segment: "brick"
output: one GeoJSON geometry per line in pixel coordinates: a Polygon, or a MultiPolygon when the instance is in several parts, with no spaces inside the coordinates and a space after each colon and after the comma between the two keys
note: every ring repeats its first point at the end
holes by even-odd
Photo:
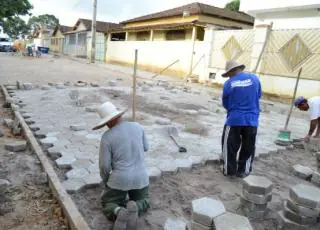
{"type": "Polygon", "coordinates": [[[207,226],[202,225],[193,221],[191,221],[188,225],[188,230],[212,230],[212,226],[209,227],[207,226]]]}
{"type": "Polygon", "coordinates": [[[297,204],[293,201],[290,199],[289,198],[286,202],[286,206],[291,210],[301,216],[314,217],[319,217],[320,215],[320,209],[316,209],[304,207],[297,204]]]}
{"type": "Polygon", "coordinates": [[[70,129],[73,131],[81,131],[86,129],[86,124],[82,123],[78,124],[74,124],[70,126],[70,129]]]}
{"type": "Polygon", "coordinates": [[[46,149],[50,148],[50,147],[54,146],[54,144],[58,139],[55,137],[48,137],[43,139],[42,139],[39,141],[43,148],[46,149]]]}
{"type": "Polygon", "coordinates": [[[23,83],[22,85],[24,90],[31,90],[33,87],[34,86],[30,83],[23,83]]]}
{"type": "Polygon", "coordinates": [[[232,213],[228,212],[215,218],[214,219],[214,229],[217,230],[224,230],[228,229],[237,230],[253,230],[253,229],[247,217],[242,216],[232,213]]]}
{"type": "Polygon", "coordinates": [[[225,213],[226,211],[225,207],[221,201],[206,197],[205,197],[192,201],[192,219],[194,222],[199,223],[206,226],[212,226],[213,224],[213,218],[225,213]]]}
{"type": "Polygon", "coordinates": [[[86,169],[90,167],[92,164],[92,162],[88,159],[78,159],[72,163],[71,166],[73,169],[80,168],[86,168],[86,169]]]}
{"type": "Polygon", "coordinates": [[[35,121],[31,118],[27,118],[29,119],[25,119],[25,121],[28,125],[35,124],[35,121]]]}
{"type": "Polygon", "coordinates": [[[312,186],[300,184],[293,186],[290,190],[290,198],[297,204],[301,206],[312,208],[320,208],[320,189],[317,188],[312,186]]]}
{"type": "Polygon", "coordinates": [[[312,180],[312,183],[319,187],[320,187],[320,172],[315,172],[317,171],[313,172],[311,182],[312,180]]]}
{"type": "Polygon", "coordinates": [[[32,114],[28,113],[23,113],[22,116],[24,119],[27,119],[32,117],[32,114]]]}
{"type": "Polygon", "coordinates": [[[273,185],[271,181],[265,177],[251,175],[243,179],[243,189],[247,191],[249,193],[264,195],[271,193],[273,188],[273,185]]]}
{"type": "Polygon", "coordinates": [[[100,173],[99,165],[97,164],[92,164],[88,169],[88,170],[91,174],[96,173],[100,173]]]}
{"type": "Polygon", "coordinates": [[[97,187],[101,184],[102,180],[100,174],[101,173],[90,173],[88,176],[84,177],[85,187],[88,188],[92,188],[97,187]]]}
{"type": "Polygon", "coordinates": [[[293,166],[293,173],[294,175],[303,179],[307,179],[311,178],[313,171],[313,170],[307,167],[306,167],[298,164],[293,166]]]}
{"type": "Polygon", "coordinates": [[[53,146],[54,147],[50,147],[47,151],[48,151],[48,154],[51,158],[56,159],[61,157],[62,155],[63,149],[59,147],[53,146]]]}
{"type": "Polygon", "coordinates": [[[271,193],[266,195],[261,195],[257,194],[249,193],[244,189],[243,190],[243,197],[247,200],[253,203],[258,204],[266,204],[266,203],[271,201],[272,199],[272,195],[271,193]]]}
{"type": "Polygon", "coordinates": [[[14,141],[12,142],[6,143],[5,145],[5,149],[9,151],[16,152],[18,152],[26,150],[27,146],[27,142],[25,141],[14,141]]]}
{"type": "Polygon", "coordinates": [[[204,163],[204,156],[189,156],[188,159],[189,160],[192,162],[192,166],[194,167],[198,167],[203,165],[204,163]]]}
{"type": "Polygon", "coordinates": [[[177,173],[178,169],[177,165],[172,161],[166,161],[164,162],[159,165],[159,169],[162,171],[163,175],[169,175],[177,173]]]}
{"type": "Polygon", "coordinates": [[[46,138],[47,132],[43,130],[40,129],[40,130],[35,131],[34,134],[36,138],[42,139],[46,138]]]}
{"type": "Polygon", "coordinates": [[[76,161],[76,158],[73,156],[64,156],[60,158],[55,161],[57,165],[60,169],[67,169],[71,168],[71,164],[76,161]]]}
{"type": "Polygon", "coordinates": [[[51,88],[51,87],[47,85],[45,85],[41,86],[41,89],[44,90],[50,90],[51,88]]]}
{"type": "Polygon", "coordinates": [[[266,210],[258,211],[250,211],[247,206],[242,206],[241,208],[245,216],[249,218],[256,219],[264,219],[264,217],[265,217],[267,213],[267,208],[266,210]]]}
{"type": "Polygon", "coordinates": [[[171,218],[167,219],[164,225],[164,230],[186,230],[186,226],[187,227],[185,222],[181,220],[173,219],[169,219],[171,218]]]}
{"type": "Polygon", "coordinates": [[[241,196],[240,199],[241,206],[245,206],[248,210],[249,211],[251,212],[256,211],[265,211],[267,208],[267,203],[265,204],[256,204],[251,202],[247,200],[241,196]]]}
{"type": "Polygon", "coordinates": [[[160,169],[156,167],[150,167],[147,169],[148,175],[150,180],[155,180],[160,178],[162,173],[160,169]]]}
{"type": "Polygon", "coordinates": [[[40,130],[39,124],[31,124],[33,125],[29,125],[30,130],[34,132],[38,131],[39,130],[40,130]]]}
{"type": "Polygon", "coordinates": [[[191,161],[188,159],[177,159],[174,161],[177,166],[179,170],[184,171],[190,171],[192,168],[192,161],[191,161]]]}
{"type": "Polygon", "coordinates": [[[64,181],[62,184],[65,189],[68,193],[74,193],[79,192],[84,188],[85,184],[84,180],[78,179],[71,179],[73,180],[67,179],[69,180],[64,181]]]}
{"type": "Polygon", "coordinates": [[[95,113],[98,111],[98,106],[88,106],[90,107],[86,107],[85,110],[86,112],[95,113]]]}
{"type": "Polygon", "coordinates": [[[302,216],[294,212],[290,209],[287,206],[287,202],[284,203],[284,208],[283,213],[284,211],[284,216],[288,219],[296,223],[303,225],[311,225],[316,223],[317,221],[317,217],[312,217],[302,216]]]}
{"type": "Polygon", "coordinates": [[[89,174],[88,170],[87,170],[83,168],[76,168],[78,169],[73,169],[69,171],[65,174],[68,179],[83,179],[89,175],[89,174]]]}

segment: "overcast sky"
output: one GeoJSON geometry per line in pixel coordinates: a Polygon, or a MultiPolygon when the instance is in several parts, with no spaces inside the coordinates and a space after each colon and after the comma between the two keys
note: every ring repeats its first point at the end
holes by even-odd
{"type": "MultiPolygon", "coordinates": [[[[98,14],[97,19],[101,21],[119,22],[128,19],[143,15],[152,13],[195,2],[198,0],[98,0],[98,14]]],[[[78,18],[92,18],[92,0],[28,0],[33,4],[34,8],[32,12],[35,15],[46,14],[53,14],[60,19],[60,24],[64,25],[73,26],[78,18]]],[[[205,3],[219,7],[224,7],[226,3],[231,0],[200,0],[200,2],[205,3]]]]}

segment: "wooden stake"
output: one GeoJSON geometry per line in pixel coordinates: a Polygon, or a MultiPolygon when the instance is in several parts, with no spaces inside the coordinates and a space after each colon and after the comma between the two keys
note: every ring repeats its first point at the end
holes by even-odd
{"type": "Polygon", "coordinates": [[[136,48],[135,53],[134,69],[133,74],[133,88],[132,109],[132,120],[135,121],[136,121],[136,83],[137,67],[138,55],[138,51],[136,48]]]}

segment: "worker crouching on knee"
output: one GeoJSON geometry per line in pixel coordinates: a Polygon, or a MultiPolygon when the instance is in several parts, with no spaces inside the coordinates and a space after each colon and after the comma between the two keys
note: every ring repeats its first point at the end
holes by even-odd
{"type": "Polygon", "coordinates": [[[111,102],[106,102],[97,110],[102,120],[102,121],[92,129],[96,130],[106,126],[109,128],[102,136],[100,147],[99,163],[100,173],[105,187],[101,199],[104,214],[111,220],[115,220],[114,229],[118,230],[127,229],[133,230],[137,229],[137,220],[139,215],[147,211],[149,207],[149,178],[145,162],[145,152],[148,151],[148,143],[142,126],[137,123],[122,121],[122,116],[126,111],[119,111],[111,102]],[[128,195],[129,201],[127,199],[128,195]]]}

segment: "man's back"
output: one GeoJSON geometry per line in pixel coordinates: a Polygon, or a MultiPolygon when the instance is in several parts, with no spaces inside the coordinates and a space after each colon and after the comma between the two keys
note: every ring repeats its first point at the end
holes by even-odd
{"type": "Polygon", "coordinates": [[[314,120],[319,118],[320,116],[320,96],[315,96],[317,97],[313,97],[309,99],[308,98],[308,103],[310,108],[310,112],[311,120],[314,120]]]}
{"type": "Polygon", "coordinates": [[[144,152],[148,150],[148,146],[143,129],[138,123],[128,122],[123,122],[104,133],[101,141],[100,160],[100,168],[102,167],[106,170],[113,170],[108,180],[108,186],[115,189],[124,190],[141,189],[149,184],[149,180],[145,164],[145,154],[144,152]]]}
{"type": "Polygon", "coordinates": [[[224,86],[223,97],[223,106],[227,109],[228,113],[226,125],[235,126],[258,126],[258,122],[260,110],[259,100],[261,96],[261,86],[258,77],[252,74],[248,73],[239,73],[239,74],[231,78],[226,82],[224,86]]]}

